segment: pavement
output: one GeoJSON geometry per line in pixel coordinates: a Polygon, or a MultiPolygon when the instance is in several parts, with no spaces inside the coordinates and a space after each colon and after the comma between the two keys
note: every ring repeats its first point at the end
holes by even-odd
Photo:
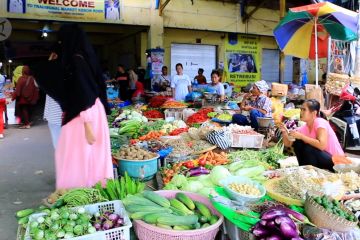
{"type": "Polygon", "coordinates": [[[0,140],[0,240],[15,240],[17,231],[17,221],[14,215],[17,211],[27,208],[38,207],[42,199],[48,196],[55,188],[54,152],[49,131],[46,123],[40,122],[34,125],[31,129],[18,129],[14,126],[10,126],[10,128],[5,130],[5,138],[0,140]]]}

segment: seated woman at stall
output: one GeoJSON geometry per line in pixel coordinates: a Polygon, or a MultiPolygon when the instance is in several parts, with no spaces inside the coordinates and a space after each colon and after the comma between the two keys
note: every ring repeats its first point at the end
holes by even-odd
{"type": "Polygon", "coordinates": [[[211,79],[212,83],[209,84],[208,87],[213,90],[217,94],[220,99],[221,102],[223,102],[225,98],[225,90],[223,85],[220,81],[220,75],[219,71],[215,70],[213,70],[211,74],[211,79]]]}
{"type": "Polygon", "coordinates": [[[281,128],[284,144],[287,147],[293,146],[296,155],[299,163],[299,165],[312,165],[316,167],[333,171],[333,165],[332,156],[344,156],[344,153],[334,131],[331,127],[328,121],[320,117],[320,104],[316,99],[311,99],[305,101],[301,109],[301,121],[305,122],[306,124],[294,131],[288,131],[283,124],[281,128]]]}
{"type": "Polygon", "coordinates": [[[258,130],[258,126],[257,117],[272,117],[271,100],[266,95],[268,88],[266,81],[262,80],[255,83],[250,90],[250,93],[246,94],[243,99],[240,105],[240,109],[243,111],[249,111],[249,118],[241,114],[233,114],[233,122],[239,125],[249,125],[256,130],[258,130]]]}

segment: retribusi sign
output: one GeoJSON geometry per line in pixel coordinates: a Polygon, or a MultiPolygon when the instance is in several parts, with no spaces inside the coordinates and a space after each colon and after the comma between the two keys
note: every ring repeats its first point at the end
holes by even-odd
{"type": "Polygon", "coordinates": [[[258,36],[235,34],[229,33],[225,43],[225,58],[224,69],[226,81],[234,84],[235,88],[239,88],[253,82],[257,81],[261,79],[261,70],[260,72],[261,64],[261,53],[260,40],[258,36]]]}
{"type": "Polygon", "coordinates": [[[70,20],[95,21],[116,21],[120,20],[120,0],[7,0],[7,12],[14,15],[25,14],[29,17],[33,18],[42,17],[52,17],[70,20]]]}

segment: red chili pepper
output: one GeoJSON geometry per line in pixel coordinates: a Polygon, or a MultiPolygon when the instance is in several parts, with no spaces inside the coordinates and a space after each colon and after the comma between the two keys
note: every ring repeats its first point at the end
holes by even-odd
{"type": "Polygon", "coordinates": [[[194,163],[192,161],[188,161],[184,163],[184,166],[189,169],[194,168],[194,163]]]}
{"type": "Polygon", "coordinates": [[[143,115],[148,118],[164,118],[164,114],[157,110],[150,110],[145,112],[144,111],[143,115]]]}
{"type": "Polygon", "coordinates": [[[177,129],[176,129],[169,133],[170,136],[175,136],[188,131],[188,128],[179,128],[177,129]]]}
{"type": "Polygon", "coordinates": [[[201,166],[205,166],[206,164],[206,159],[200,159],[199,162],[200,167],[201,166]]]}

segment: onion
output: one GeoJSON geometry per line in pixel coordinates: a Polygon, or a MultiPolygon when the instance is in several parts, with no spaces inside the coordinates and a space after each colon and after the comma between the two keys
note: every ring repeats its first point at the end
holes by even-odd
{"type": "Polygon", "coordinates": [[[109,220],[113,222],[116,222],[120,217],[120,216],[114,213],[112,215],[111,213],[108,217],[109,220]]]}

